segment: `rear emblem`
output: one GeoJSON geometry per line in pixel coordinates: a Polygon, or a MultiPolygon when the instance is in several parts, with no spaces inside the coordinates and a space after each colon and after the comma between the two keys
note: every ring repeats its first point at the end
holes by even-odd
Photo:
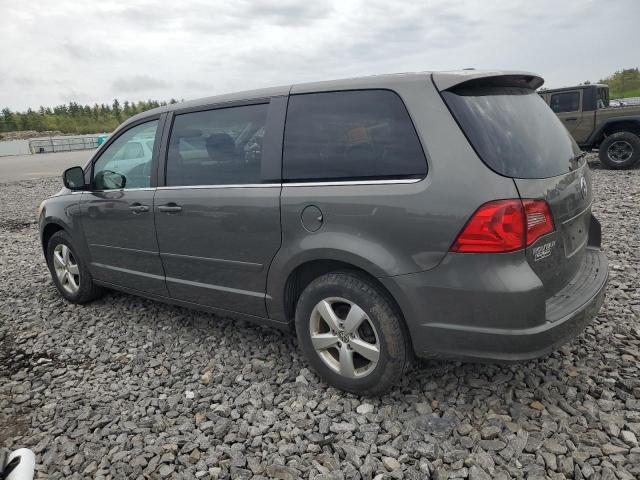
{"type": "Polygon", "coordinates": [[[588,188],[586,180],[584,176],[582,178],[581,176],[580,187],[580,188],[583,199],[586,199],[587,197],[588,192],[588,188]]]}
{"type": "Polygon", "coordinates": [[[549,242],[540,246],[533,248],[534,260],[536,262],[550,256],[552,252],[553,246],[554,248],[556,242],[554,241],[549,242]]]}

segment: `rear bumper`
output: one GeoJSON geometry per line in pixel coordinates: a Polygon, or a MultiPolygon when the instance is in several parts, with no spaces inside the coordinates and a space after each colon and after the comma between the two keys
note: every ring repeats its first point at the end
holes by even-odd
{"type": "Polygon", "coordinates": [[[469,257],[459,262],[467,264],[463,273],[454,273],[456,268],[462,268],[455,259],[429,272],[407,276],[381,279],[397,298],[407,321],[416,354],[421,357],[476,359],[508,361],[519,361],[538,357],[548,353],[579,334],[596,314],[603,302],[608,275],[608,265],[606,257],[598,248],[587,247],[582,264],[575,276],[564,288],[551,298],[546,298],[541,283],[525,262],[514,256],[512,265],[506,268],[503,257],[501,267],[493,270],[484,261],[483,256],[469,257]],[[434,273],[442,266],[445,272],[434,273]]]}

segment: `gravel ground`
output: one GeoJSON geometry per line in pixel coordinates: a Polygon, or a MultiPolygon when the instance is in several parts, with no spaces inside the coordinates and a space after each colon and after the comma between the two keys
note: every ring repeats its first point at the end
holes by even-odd
{"type": "Polygon", "coordinates": [[[374,399],[361,398],[329,388],[307,369],[293,335],[117,293],[84,307],[67,304],[55,291],[41,255],[34,218],[38,201],[59,188],[58,178],[0,185],[0,445],[10,449],[26,446],[37,452],[39,478],[275,478],[279,479],[486,478],[640,478],[640,326],[639,252],[640,248],[640,171],[607,171],[594,164],[595,212],[603,224],[603,243],[612,267],[607,297],[600,314],[582,336],[544,359],[508,366],[451,362],[424,362],[407,375],[389,395],[374,399]]]}

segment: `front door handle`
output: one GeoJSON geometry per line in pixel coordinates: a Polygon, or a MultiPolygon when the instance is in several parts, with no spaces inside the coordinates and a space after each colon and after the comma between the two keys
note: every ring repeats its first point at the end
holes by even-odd
{"type": "Polygon", "coordinates": [[[566,121],[576,121],[577,119],[577,117],[569,117],[564,120],[566,121]]]}
{"type": "Polygon", "coordinates": [[[137,202],[130,205],[129,208],[132,213],[135,214],[146,212],[148,212],[150,209],[148,205],[143,205],[137,202]]]}
{"type": "Polygon", "coordinates": [[[182,211],[182,207],[174,203],[170,203],[168,204],[159,206],[158,209],[159,211],[167,213],[176,213],[182,211]]]}

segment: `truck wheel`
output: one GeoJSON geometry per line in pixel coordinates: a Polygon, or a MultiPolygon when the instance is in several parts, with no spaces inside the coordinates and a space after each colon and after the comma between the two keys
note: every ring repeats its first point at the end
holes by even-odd
{"type": "Polygon", "coordinates": [[[614,133],[606,137],[599,147],[599,157],[601,162],[607,167],[613,169],[626,169],[630,168],[640,160],[640,137],[634,133],[624,131],[614,133]]]}
{"type": "Polygon", "coordinates": [[[370,396],[384,393],[401,377],[409,363],[412,350],[400,313],[390,299],[377,285],[358,273],[345,271],[325,274],[311,282],[302,293],[296,307],[295,322],[300,346],[311,365],[326,382],[340,389],[360,395],[370,396]]]}

